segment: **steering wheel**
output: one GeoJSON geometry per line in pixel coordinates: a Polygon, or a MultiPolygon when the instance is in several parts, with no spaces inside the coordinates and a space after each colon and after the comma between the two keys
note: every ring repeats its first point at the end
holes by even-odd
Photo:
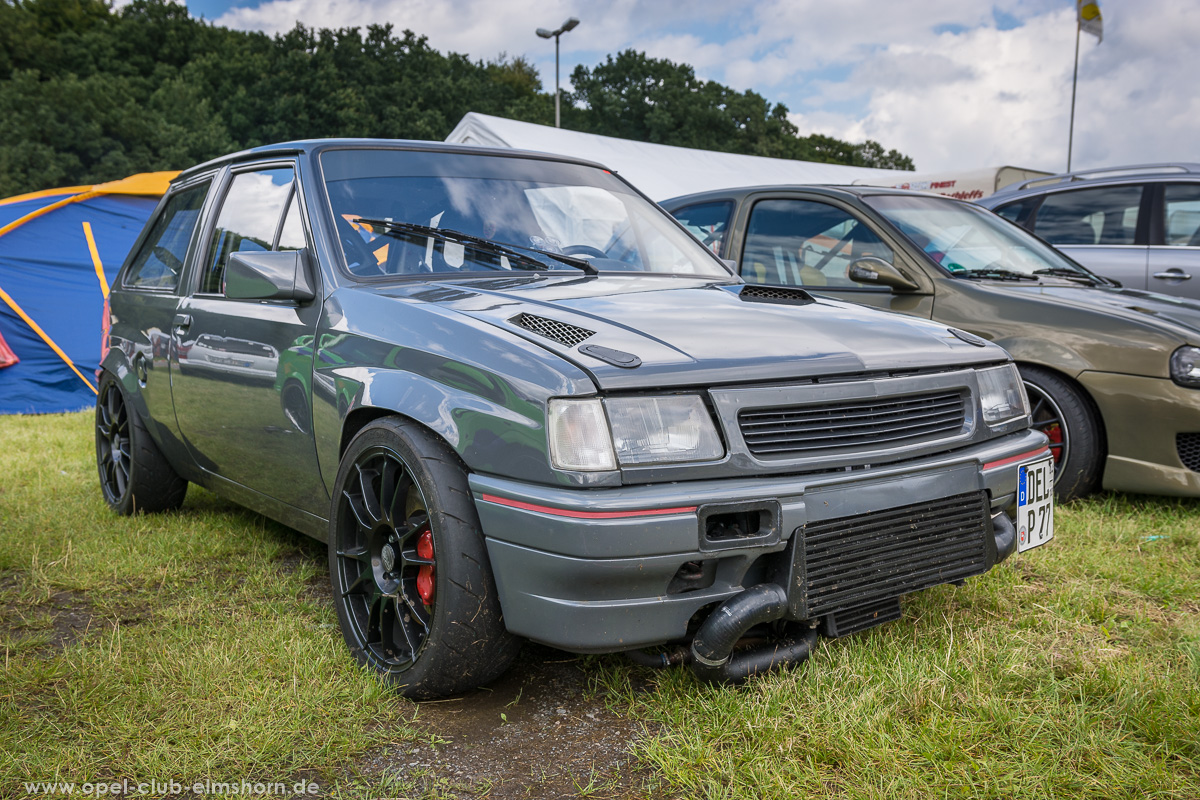
{"type": "Polygon", "coordinates": [[[583,244],[578,244],[567,246],[562,248],[563,255],[588,255],[599,258],[609,258],[608,254],[599,248],[583,244]]]}

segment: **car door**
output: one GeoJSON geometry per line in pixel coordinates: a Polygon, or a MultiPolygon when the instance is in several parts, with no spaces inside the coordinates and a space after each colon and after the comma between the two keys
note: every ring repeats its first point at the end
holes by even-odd
{"type": "MultiPolygon", "coordinates": [[[[850,265],[859,259],[873,257],[900,267],[897,250],[866,215],[851,206],[814,195],[792,194],[765,194],[748,197],[739,213],[740,240],[731,240],[731,248],[738,250],[737,260],[742,277],[748,282],[802,287],[814,293],[845,301],[928,318],[932,313],[932,295],[927,292],[895,292],[890,288],[857,282],[849,277],[850,265]]],[[[920,271],[905,263],[905,273],[912,274],[920,271]]]]}
{"type": "Polygon", "coordinates": [[[1148,255],[1148,273],[1147,288],[1153,291],[1200,300],[1200,183],[1163,183],[1153,187],[1156,195],[1152,206],[1157,212],[1153,218],[1148,255]]]}
{"type": "Polygon", "coordinates": [[[232,299],[224,296],[224,272],[232,252],[309,249],[294,162],[239,166],[227,176],[221,198],[190,277],[192,292],[181,301],[173,326],[177,357],[174,365],[173,394],[178,425],[192,455],[201,468],[287,504],[318,515],[327,513],[328,496],[319,474],[311,421],[312,341],[320,311],[320,301],[305,303],[232,299]]]}
{"type": "Polygon", "coordinates": [[[1162,290],[1147,286],[1149,210],[1150,196],[1142,183],[1059,190],[1047,194],[1032,216],[1030,222],[1035,233],[1072,258],[1100,275],[1117,280],[1128,288],[1162,290]]]}
{"type": "Polygon", "coordinates": [[[177,434],[172,406],[170,374],[171,325],[178,308],[185,263],[198,244],[196,233],[212,178],[208,175],[174,188],[157,213],[110,296],[112,333],[116,339],[130,343],[130,367],[134,371],[139,388],[138,395],[144,404],[143,415],[153,425],[161,427],[162,441],[174,440],[177,434]]]}

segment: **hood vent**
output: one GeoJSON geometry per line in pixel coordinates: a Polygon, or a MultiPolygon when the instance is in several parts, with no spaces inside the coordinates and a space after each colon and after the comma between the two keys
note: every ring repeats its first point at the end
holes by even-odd
{"type": "Polygon", "coordinates": [[[745,285],[739,294],[742,301],[779,304],[798,305],[806,305],[815,302],[814,298],[806,291],[802,289],[754,284],[745,285]]]}
{"type": "Polygon", "coordinates": [[[526,313],[522,313],[508,320],[513,324],[539,335],[569,347],[577,345],[594,335],[594,331],[560,321],[526,313]]]}

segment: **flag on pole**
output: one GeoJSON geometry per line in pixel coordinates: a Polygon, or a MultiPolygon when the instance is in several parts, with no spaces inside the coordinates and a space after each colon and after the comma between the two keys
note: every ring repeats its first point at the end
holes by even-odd
{"type": "Polygon", "coordinates": [[[1077,8],[1077,17],[1080,30],[1097,37],[1098,43],[1102,42],[1103,34],[1102,18],[1098,3],[1093,0],[1076,0],[1077,8]]]}

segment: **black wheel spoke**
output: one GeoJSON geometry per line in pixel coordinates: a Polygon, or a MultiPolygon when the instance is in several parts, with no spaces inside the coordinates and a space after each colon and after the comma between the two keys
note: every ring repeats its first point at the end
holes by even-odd
{"type": "MultiPolygon", "coordinates": [[[[407,519],[404,526],[397,526],[396,531],[401,542],[407,546],[414,535],[427,527],[429,523],[429,518],[427,513],[423,511],[416,511],[407,519]]],[[[415,554],[415,544],[412,552],[415,554]]]]}
{"type": "Polygon", "coordinates": [[[339,550],[337,553],[338,557],[349,558],[362,563],[370,563],[370,552],[364,547],[360,547],[352,550],[339,550]]]}
{"type": "Polygon", "coordinates": [[[361,529],[368,532],[372,527],[369,520],[369,516],[362,504],[361,499],[351,494],[349,490],[345,490],[343,495],[347,502],[347,504],[361,529]]]}
{"type": "Polygon", "coordinates": [[[380,488],[379,497],[381,518],[389,523],[394,524],[395,501],[400,493],[398,483],[403,471],[400,465],[392,459],[384,457],[379,473],[380,481],[380,488]]]}
{"type": "Polygon", "coordinates": [[[369,586],[373,586],[372,573],[370,569],[363,569],[356,579],[342,593],[342,597],[345,598],[354,594],[364,594],[361,589],[369,586]]]}
{"type": "Polygon", "coordinates": [[[403,550],[401,554],[402,562],[407,565],[424,566],[434,566],[435,560],[431,558],[424,558],[418,555],[415,547],[403,550]]]}
{"type": "Polygon", "coordinates": [[[413,617],[411,608],[406,596],[402,595],[403,600],[397,597],[394,601],[394,611],[396,626],[400,631],[404,639],[409,661],[414,657],[428,630],[423,627],[423,632],[417,636],[405,622],[413,617]]]}
{"type": "Polygon", "coordinates": [[[429,626],[426,616],[428,612],[425,608],[423,603],[415,602],[410,598],[407,592],[403,592],[401,596],[409,617],[421,628],[422,636],[428,635],[429,630],[429,626]]]}
{"type": "Polygon", "coordinates": [[[374,528],[382,522],[382,513],[378,494],[373,481],[378,477],[378,473],[372,469],[366,469],[361,466],[357,466],[358,476],[358,482],[363,509],[369,517],[369,524],[365,527],[374,528]]]}

